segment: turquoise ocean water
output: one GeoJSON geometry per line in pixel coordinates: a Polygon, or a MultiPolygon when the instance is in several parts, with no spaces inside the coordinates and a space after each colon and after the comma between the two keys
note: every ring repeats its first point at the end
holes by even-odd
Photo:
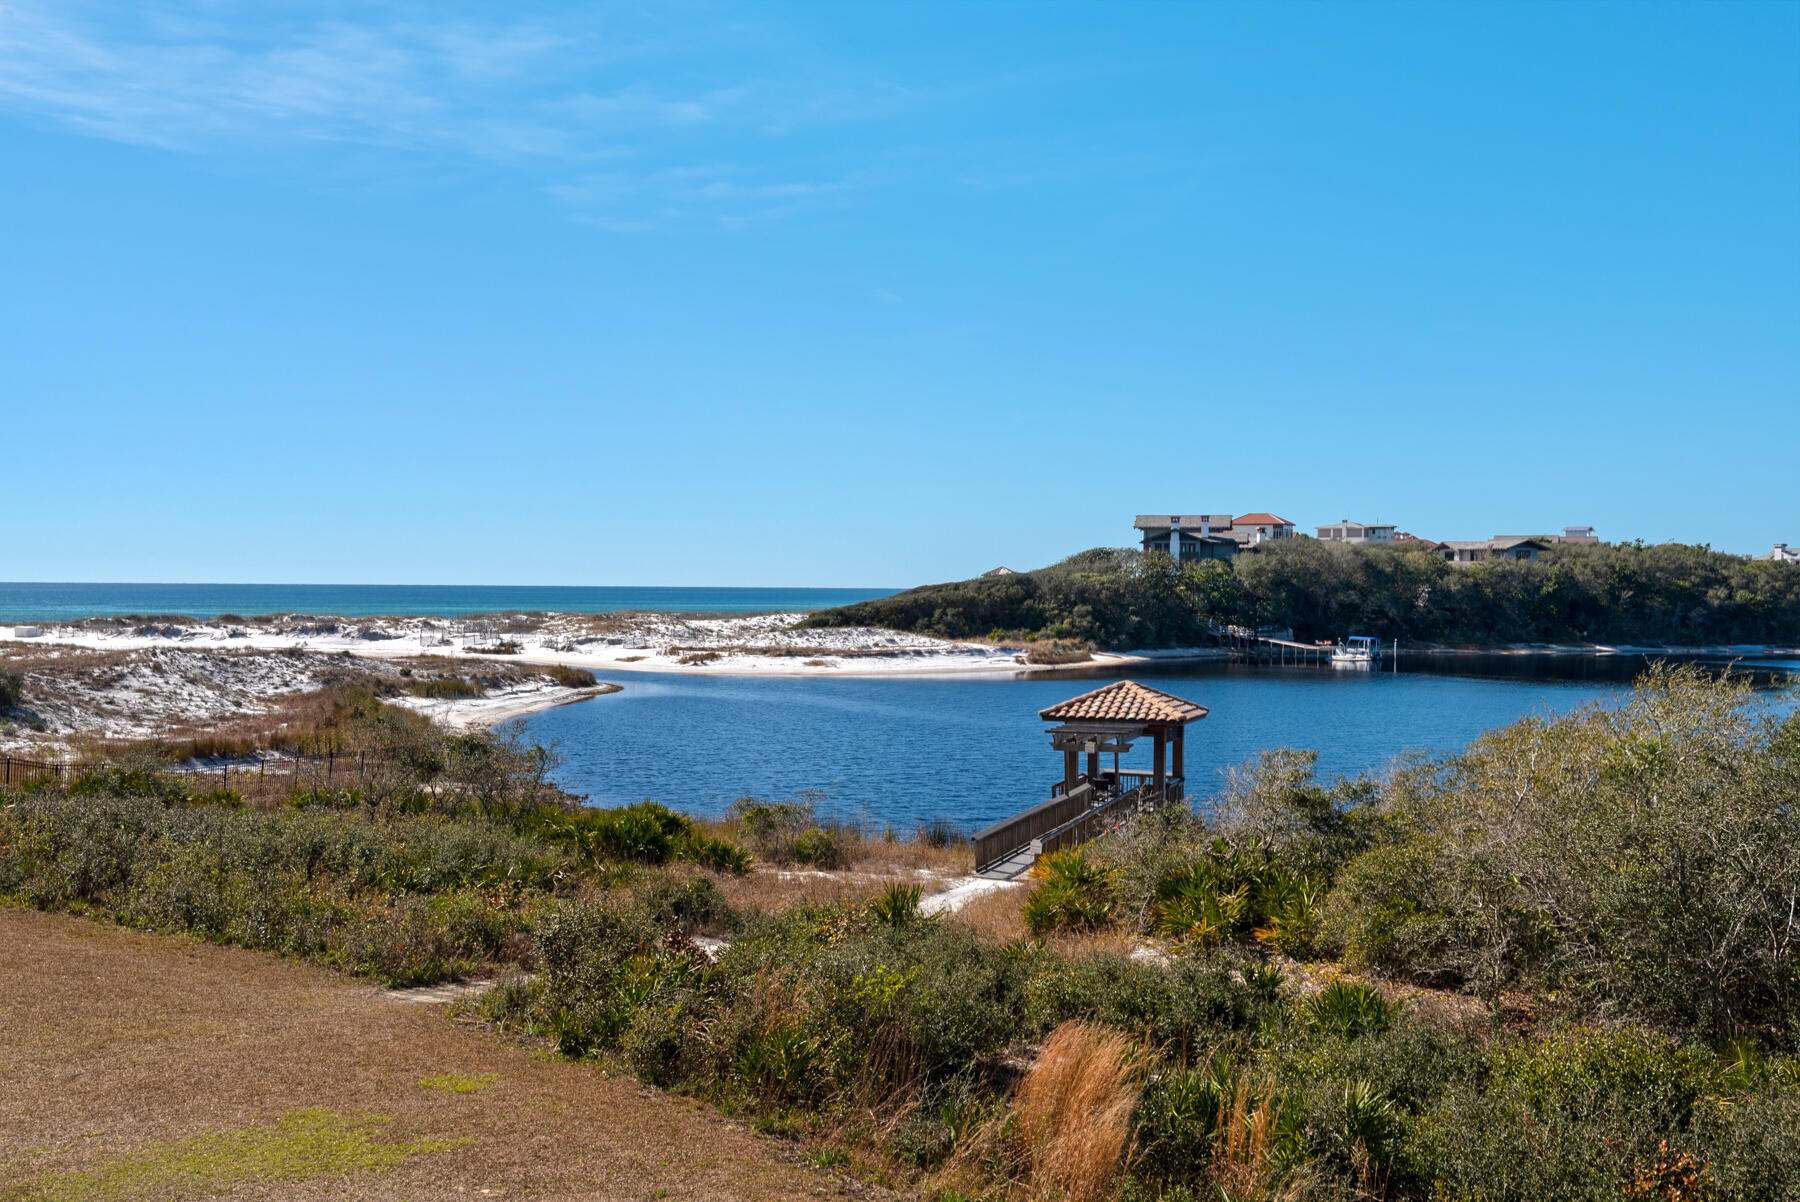
{"type": "Polygon", "coordinates": [[[895,589],[749,588],[696,588],[641,586],[542,586],[370,585],[182,583],[0,583],[0,623],[47,622],[129,614],[180,615],[203,619],[225,614],[246,616],[288,612],[337,616],[412,615],[454,616],[474,613],[546,611],[592,613],[646,610],[677,612],[757,613],[817,610],[888,595],[895,589]]]}

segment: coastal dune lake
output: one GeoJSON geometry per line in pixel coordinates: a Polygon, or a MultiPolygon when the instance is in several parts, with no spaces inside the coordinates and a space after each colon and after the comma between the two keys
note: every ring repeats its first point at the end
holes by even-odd
{"type": "MultiPolygon", "coordinates": [[[[1051,750],[1036,711],[1121,676],[1117,674],[1024,678],[746,678],[641,674],[618,677],[625,691],[524,718],[528,739],[557,746],[562,762],[554,777],[564,787],[606,807],[652,798],[699,815],[718,815],[740,796],[785,797],[806,789],[824,790],[823,814],[904,833],[925,820],[943,816],[970,830],[1044,799],[1061,772],[1061,756],[1051,750]]],[[[1562,713],[1628,689],[1631,666],[1619,665],[1616,678],[1563,679],[1210,666],[1130,672],[1131,677],[1207,706],[1211,714],[1189,728],[1186,756],[1189,792],[1201,799],[1219,790],[1225,771],[1273,747],[1315,748],[1322,776],[1380,770],[1403,752],[1454,752],[1484,732],[1525,715],[1562,713]]],[[[1148,767],[1149,743],[1143,742],[1121,761],[1125,767],[1148,767]]]]}

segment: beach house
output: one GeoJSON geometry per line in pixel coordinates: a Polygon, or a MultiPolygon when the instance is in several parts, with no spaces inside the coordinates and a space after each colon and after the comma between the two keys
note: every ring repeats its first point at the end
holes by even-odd
{"type": "Polygon", "coordinates": [[[1477,563],[1492,560],[1536,561],[1552,540],[1528,536],[1496,536],[1486,540],[1453,540],[1440,544],[1441,553],[1446,560],[1460,565],[1477,563]]]}
{"type": "Polygon", "coordinates": [[[1793,564],[1800,564],[1800,549],[1790,548],[1788,543],[1774,543],[1771,551],[1754,557],[1757,561],[1769,561],[1793,564]]]}
{"type": "Polygon", "coordinates": [[[1137,515],[1133,527],[1141,536],[1143,551],[1159,551],[1172,556],[1183,564],[1208,560],[1231,561],[1239,544],[1231,535],[1233,520],[1230,514],[1202,515],[1137,515]]]}
{"type": "Polygon", "coordinates": [[[1240,516],[1232,520],[1230,528],[1226,533],[1241,547],[1254,546],[1265,542],[1292,539],[1295,534],[1295,524],[1271,513],[1258,512],[1240,516]]]}
{"type": "Polygon", "coordinates": [[[1392,544],[1395,540],[1396,526],[1388,524],[1365,524],[1345,519],[1337,523],[1317,527],[1317,538],[1324,541],[1335,541],[1354,544],[1374,543],[1379,544],[1392,544]]]}

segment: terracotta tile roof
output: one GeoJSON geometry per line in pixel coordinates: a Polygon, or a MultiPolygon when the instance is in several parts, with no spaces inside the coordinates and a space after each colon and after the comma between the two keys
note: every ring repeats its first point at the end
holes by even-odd
{"type": "Polygon", "coordinates": [[[1185,723],[1204,718],[1208,712],[1207,708],[1127,679],[1113,683],[1040,711],[1040,717],[1047,721],[1093,721],[1157,723],[1185,723]]]}
{"type": "Polygon", "coordinates": [[[1290,526],[1295,524],[1273,514],[1260,512],[1241,516],[1234,519],[1234,525],[1285,525],[1290,526]]]}

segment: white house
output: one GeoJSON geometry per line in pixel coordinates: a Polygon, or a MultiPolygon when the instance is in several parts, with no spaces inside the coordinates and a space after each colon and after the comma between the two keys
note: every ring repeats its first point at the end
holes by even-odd
{"type": "Polygon", "coordinates": [[[1355,544],[1371,543],[1392,544],[1397,529],[1396,525],[1359,523],[1345,519],[1336,524],[1317,526],[1317,537],[1324,541],[1337,541],[1355,544]]]}
{"type": "Polygon", "coordinates": [[[1753,558],[1759,561],[1770,561],[1794,564],[1800,564],[1800,549],[1793,549],[1786,543],[1774,543],[1771,551],[1753,558]]]}

